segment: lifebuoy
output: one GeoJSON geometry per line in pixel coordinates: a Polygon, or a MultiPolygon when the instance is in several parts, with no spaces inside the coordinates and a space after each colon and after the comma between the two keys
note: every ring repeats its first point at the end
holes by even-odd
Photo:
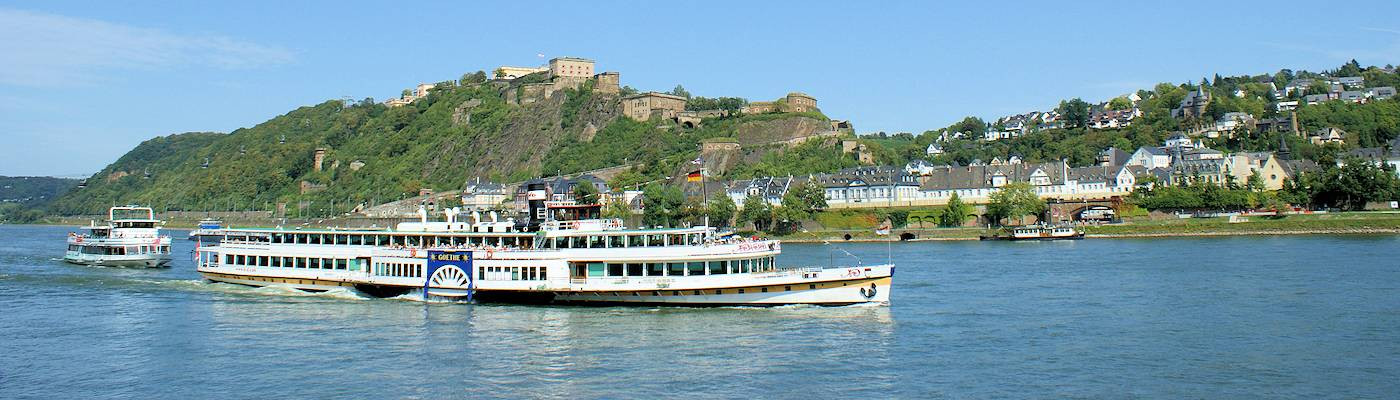
{"type": "Polygon", "coordinates": [[[417,253],[417,249],[415,248],[410,248],[410,257],[412,258],[416,258],[417,253]]]}
{"type": "Polygon", "coordinates": [[[488,248],[485,252],[485,259],[490,259],[494,258],[494,251],[488,248]]]}

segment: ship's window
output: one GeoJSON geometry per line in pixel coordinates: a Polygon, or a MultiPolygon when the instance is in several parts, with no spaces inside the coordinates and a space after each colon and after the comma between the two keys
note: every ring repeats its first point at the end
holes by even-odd
{"type": "Polygon", "coordinates": [[[542,267],[538,268],[538,279],[541,280],[547,280],[547,267],[542,267]]]}
{"type": "MultiPolygon", "coordinates": [[[[607,266],[607,276],[624,276],[624,265],[619,263],[608,263],[607,266]]],[[[594,263],[590,263],[590,276],[593,276],[593,267],[594,263]]]]}
{"type": "Polygon", "coordinates": [[[347,244],[357,246],[362,244],[362,236],[360,235],[349,235],[347,244]]]}
{"type": "Polygon", "coordinates": [[[295,263],[295,268],[307,268],[307,259],[303,257],[296,257],[295,259],[294,257],[295,263]]]}
{"type": "Polygon", "coordinates": [[[604,237],[600,236],[589,236],[589,248],[604,248],[605,246],[604,241],[604,237]]]}
{"type": "Polygon", "coordinates": [[[791,286],[784,286],[784,290],[787,291],[792,291],[791,286]]]}
{"type": "Polygon", "coordinates": [[[168,246],[161,246],[161,252],[165,254],[170,254],[171,252],[170,246],[166,245],[168,246]]]}
{"type": "Polygon", "coordinates": [[[644,246],[645,241],[644,236],[638,235],[633,235],[629,236],[625,236],[628,243],[627,247],[640,247],[644,246]]]}
{"type": "Polygon", "coordinates": [[[557,248],[564,249],[571,248],[569,238],[565,237],[559,237],[552,239],[556,242],[557,248]]]}
{"type": "Polygon", "coordinates": [[[705,275],[705,262],[689,262],[688,275],[705,275]]]}
{"type": "Polygon", "coordinates": [[[740,288],[742,289],[737,289],[737,293],[741,294],[745,293],[745,289],[740,288]]]}
{"type": "Polygon", "coordinates": [[[684,275],[684,263],[677,262],[673,262],[668,264],[668,275],[673,276],[680,276],[684,275]]]}
{"type": "Polygon", "coordinates": [[[246,265],[245,260],[245,256],[243,255],[237,255],[235,258],[235,264],[242,265],[246,265]]]}
{"type": "Polygon", "coordinates": [[[587,245],[585,237],[572,237],[568,240],[570,240],[570,248],[585,248],[587,245]]]}
{"type": "Polygon", "coordinates": [[[768,292],[768,288],[767,287],[763,287],[762,289],[761,287],[761,292],[765,292],[764,293],[768,292]]]}
{"type": "Polygon", "coordinates": [[[615,235],[613,236],[608,236],[608,246],[612,248],[619,248],[626,246],[625,236],[619,236],[615,235]]]}
{"type": "Polygon", "coordinates": [[[346,259],[335,259],[335,269],[340,270],[347,270],[348,268],[348,263],[346,259]]]}
{"type": "Polygon", "coordinates": [[[817,286],[816,284],[809,284],[809,290],[814,290],[818,287],[817,286]]]}
{"type": "Polygon", "coordinates": [[[261,266],[268,266],[270,265],[269,258],[268,256],[259,256],[258,259],[258,265],[261,266]]]}
{"type": "Polygon", "coordinates": [[[643,276],[643,264],[637,263],[627,263],[627,276],[643,276]]]}
{"type": "Polygon", "coordinates": [[[478,267],[477,275],[477,279],[485,279],[486,273],[486,267],[478,267]]]}
{"type": "Polygon", "coordinates": [[[272,257],[270,260],[270,266],[273,267],[281,267],[282,265],[282,257],[272,257]]]}
{"type": "Polygon", "coordinates": [[[664,235],[656,234],[651,235],[646,235],[646,246],[650,246],[655,247],[664,246],[664,235]]]}
{"type": "Polygon", "coordinates": [[[647,276],[663,276],[666,264],[664,263],[647,263],[647,276]]]}
{"type": "Polygon", "coordinates": [[[708,263],[709,269],[708,274],[714,275],[715,274],[722,274],[726,273],[723,262],[719,261],[711,261],[708,263]]]}

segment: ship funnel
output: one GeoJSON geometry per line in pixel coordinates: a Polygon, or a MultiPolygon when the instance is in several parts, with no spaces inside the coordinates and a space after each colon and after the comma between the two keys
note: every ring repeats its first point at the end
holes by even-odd
{"type": "Polygon", "coordinates": [[[498,216],[497,212],[493,211],[492,210],[489,214],[489,215],[491,222],[498,222],[498,216]]]}
{"type": "Polygon", "coordinates": [[[472,220],[471,221],[473,225],[479,224],[481,221],[481,216],[479,211],[473,211],[471,216],[472,220]]]}
{"type": "Polygon", "coordinates": [[[427,213],[426,206],[420,203],[417,213],[420,219],[420,222],[426,224],[428,219],[427,213]]]}

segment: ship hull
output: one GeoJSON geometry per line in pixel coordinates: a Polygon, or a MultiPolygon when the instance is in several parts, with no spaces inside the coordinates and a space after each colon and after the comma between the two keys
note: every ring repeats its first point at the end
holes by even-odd
{"type": "MultiPolygon", "coordinates": [[[[889,305],[893,276],[820,282],[803,282],[783,284],[703,289],[653,290],[517,290],[448,288],[428,287],[428,294],[436,297],[464,299],[468,297],[477,302],[523,304],[624,305],[692,306],[694,307],[810,305],[839,306],[860,304],[889,305]]],[[[311,292],[318,292],[341,288],[351,288],[375,297],[393,297],[423,289],[419,287],[369,284],[334,280],[253,276],[202,272],[203,277],[211,281],[257,287],[270,286],[284,286],[311,292]]]]}

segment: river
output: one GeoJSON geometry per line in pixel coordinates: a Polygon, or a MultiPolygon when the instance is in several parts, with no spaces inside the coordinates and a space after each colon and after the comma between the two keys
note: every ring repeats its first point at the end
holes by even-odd
{"type": "Polygon", "coordinates": [[[785,245],[780,265],[895,261],[898,265],[890,307],[656,308],[435,304],[363,297],[353,292],[315,294],[207,283],[198,278],[188,254],[193,245],[179,239],[173,269],[131,270],[66,265],[60,261],[68,227],[0,226],[0,398],[496,398],[1008,398],[1394,398],[1400,385],[1400,236],[1276,236],[1158,239],[1106,239],[1048,243],[948,242],[785,245]]]}

